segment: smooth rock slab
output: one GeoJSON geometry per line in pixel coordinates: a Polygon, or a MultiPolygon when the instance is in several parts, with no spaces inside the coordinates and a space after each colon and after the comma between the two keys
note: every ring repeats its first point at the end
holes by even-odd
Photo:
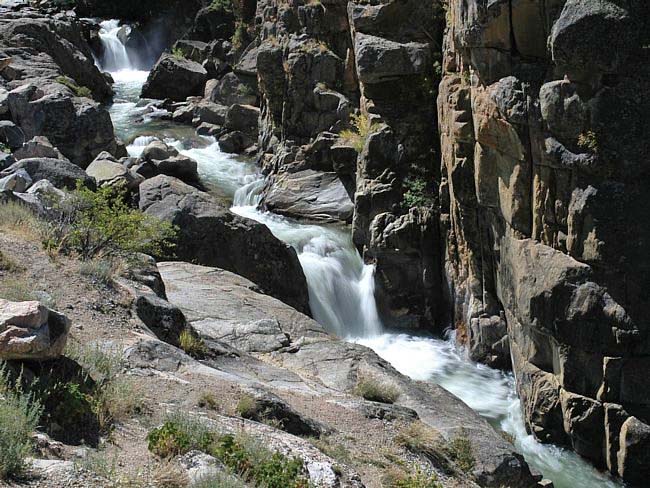
{"type": "Polygon", "coordinates": [[[0,360],[44,360],[57,358],[62,354],[65,347],[70,326],[69,320],[63,315],[49,309],[37,301],[23,302],[11,302],[0,298],[0,360]]]}

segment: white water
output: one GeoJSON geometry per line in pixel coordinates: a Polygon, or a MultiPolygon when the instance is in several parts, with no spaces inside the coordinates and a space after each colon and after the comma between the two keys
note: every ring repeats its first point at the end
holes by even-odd
{"type": "Polygon", "coordinates": [[[374,298],[374,268],[364,264],[352,243],[348,228],[302,224],[274,214],[261,212],[257,208],[264,182],[253,164],[221,152],[216,144],[175,125],[160,123],[148,116],[147,105],[137,98],[147,73],[142,72],[136,76],[114,74],[119,101],[111,109],[118,136],[132,141],[128,151],[136,156],[155,135],[198,161],[200,174],[206,184],[234,202],[232,212],[265,223],[276,236],[296,248],[308,282],[310,303],[315,318],[334,333],[372,348],[401,372],[417,380],[432,381],[439,384],[460,398],[495,426],[513,436],[516,448],[523,454],[528,462],[555,483],[556,488],[614,488],[622,486],[596,470],[574,453],[539,443],[525,431],[520,403],[516,396],[512,376],[469,361],[462,350],[455,347],[454,341],[403,334],[384,333],[374,298]]]}
{"type": "Polygon", "coordinates": [[[118,33],[120,29],[119,21],[115,20],[107,20],[100,23],[101,28],[99,34],[102,43],[104,47],[104,54],[101,62],[101,66],[103,70],[113,73],[123,71],[133,70],[133,66],[130,60],[126,48],[118,37],[118,33]]]}

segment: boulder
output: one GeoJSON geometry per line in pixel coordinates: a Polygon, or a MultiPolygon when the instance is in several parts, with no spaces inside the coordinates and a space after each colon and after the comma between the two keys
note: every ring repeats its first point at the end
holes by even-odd
{"type": "Polygon", "coordinates": [[[26,143],[20,148],[14,152],[14,157],[19,160],[34,158],[66,159],[57,148],[54,147],[46,137],[40,136],[36,136],[26,143]]]}
{"type": "Polygon", "coordinates": [[[25,141],[25,136],[22,130],[11,121],[7,120],[0,120],[0,142],[10,149],[14,151],[22,147],[22,146],[25,141]]]}
{"type": "Polygon", "coordinates": [[[620,435],[620,444],[618,454],[618,465],[619,475],[628,482],[638,486],[645,486],[650,475],[650,426],[633,416],[627,419],[623,424],[620,435]]]}
{"type": "Polygon", "coordinates": [[[248,148],[254,145],[255,141],[247,135],[239,131],[234,131],[223,135],[219,138],[218,142],[221,150],[226,153],[239,154],[243,153],[248,148]]]}
{"type": "Polygon", "coordinates": [[[125,188],[129,191],[135,191],[144,179],[142,176],[130,170],[124,165],[119,162],[108,153],[103,152],[89,165],[86,171],[89,176],[95,179],[97,186],[101,187],[108,186],[121,187],[125,188]]]}
{"type": "Polygon", "coordinates": [[[177,178],[185,182],[196,185],[199,183],[198,164],[195,160],[181,154],[174,148],[161,141],[154,141],[145,148],[140,161],[149,163],[154,175],[166,175],[177,178]]]}
{"type": "Polygon", "coordinates": [[[357,71],[360,82],[370,84],[379,83],[396,79],[403,76],[426,74],[431,68],[431,52],[428,44],[412,42],[408,43],[400,43],[375,36],[356,33],[354,47],[357,71]]]}
{"type": "Polygon", "coordinates": [[[347,191],[336,173],[329,173],[310,170],[306,170],[293,173],[287,173],[274,177],[270,180],[261,203],[270,211],[295,218],[304,218],[317,221],[328,222],[340,221],[345,222],[350,222],[353,214],[354,205],[347,191]]]}
{"type": "Polygon", "coordinates": [[[12,191],[16,193],[22,193],[26,191],[32,184],[32,180],[28,173],[25,170],[21,169],[14,173],[0,179],[0,191],[12,191]]]}
{"type": "Polygon", "coordinates": [[[183,58],[177,57],[168,53],[164,53],[152,70],[143,88],[142,93],[143,98],[165,99],[168,98],[177,101],[184,101],[188,96],[203,95],[207,75],[207,71],[199,64],[193,61],[183,58]]]}
{"type": "Polygon", "coordinates": [[[64,315],[49,309],[39,302],[11,302],[0,298],[0,360],[36,360],[40,361],[58,358],[62,354],[66,344],[71,322],[64,315]]]}
{"type": "Polygon", "coordinates": [[[191,261],[210,266],[217,266],[241,275],[256,283],[264,292],[277,298],[305,313],[309,312],[306,280],[294,249],[278,240],[265,225],[235,215],[209,195],[190,186],[175,178],[159,175],[143,183],[140,187],[140,209],[146,213],[171,223],[180,229],[175,254],[178,259],[191,261]]]}
{"type": "Polygon", "coordinates": [[[248,105],[235,104],[230,107],[227,113],[224,125],[226,129],[233,131],[239,131],[245,134],[253,140],[257,140],[258,132],[258,123],[261,109],[248,105]]]}
{"type": "Polygon", "coordinates": [[[56,188],[63,188],[71,190],[75,189],[79,180],[85,186],[92,189],[96,187],[95,180],[91,177],[82,169],[78,166],[66,160],[46,158],[31,158],[19,161],[14,164],[0,173],[0,177],[4,177],[14,173],[20,170],[26,171],[34,182],[42,180],[49,180],[56,188]]]}
{"type": "Polygon", "coordinates": [[[250,84],[246,83],[236,74],[232,72],[227,74],[216,83],[214,79],[206,85],[204,96],[210,101],[230,106],[235,104],[250,105],[255,105],[257,101],[257,95],[255,89],[250,84]]]}
{"type": "Polygon", "coordinates": [[[2,151],[0,151],[0,171],[4,170],[12,165],[16,162],[15,157],[10,153],[6,153],[2,151]]]}

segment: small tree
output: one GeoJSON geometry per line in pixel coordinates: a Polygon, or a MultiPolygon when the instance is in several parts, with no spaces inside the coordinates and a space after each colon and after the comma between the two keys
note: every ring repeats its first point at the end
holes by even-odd
{"type": "Polygon", "coordinates": [[[162,254],[163,250],[173,247],[173,239],[177,231],[171,224],[149,216],[127,205],[124,190],[108,187],[102,188],[95,192],[78,184],[77,189],[69,196],[54,205],[55,218],[46,224],[45,248],[58,253],[76,253],[84,260],[141,252],[151,254],[162,254]]]}

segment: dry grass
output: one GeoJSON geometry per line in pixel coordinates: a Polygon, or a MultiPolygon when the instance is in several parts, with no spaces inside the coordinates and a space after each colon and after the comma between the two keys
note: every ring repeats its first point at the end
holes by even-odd
{"type": "Polygon", "coordinates": [[[28,240],[32,241],[41,239],[40,229],[41,223],[38,217],[25,205],[15,202],[5,202],[0,205],[0,230],[20,236],[28,240]]]}
{"type": "Polygon", "coordinates": [[[207,348],[202,339],[192,330],[186,327],[179,335],[179,345],[181,349],[194,358],[200,359],[204,357],[207,352],[207,348]]]}
{"type": "Polygon", "coordinates": [[[355,389],[355,393],[367,400],[390,404],[394,403],[399,398],[400,394],[399,390],[392,384],[372,377],[359,376],[357,385],[355,389]]]}

